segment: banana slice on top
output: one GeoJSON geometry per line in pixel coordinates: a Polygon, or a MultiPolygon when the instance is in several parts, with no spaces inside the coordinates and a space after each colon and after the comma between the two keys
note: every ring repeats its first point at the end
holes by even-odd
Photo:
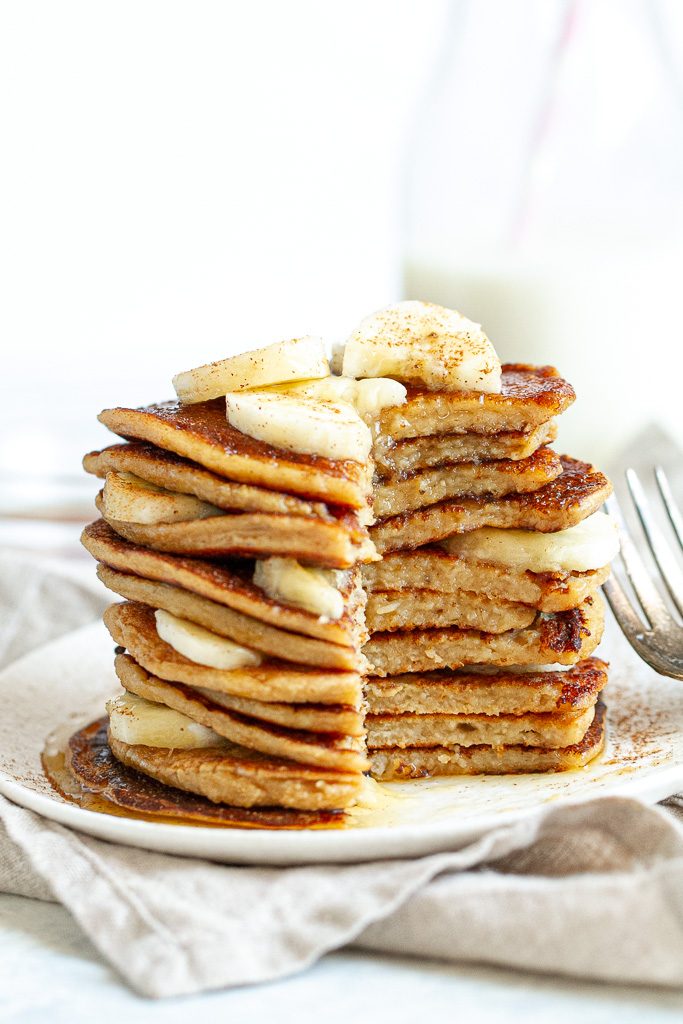
{"type": "Polygon", "coordinates": [[[274,390],[253,390],[226,395],[226,411],[228,422],[242,433],[277,447],[303,454],[316,455],[335,460],[352,460],[363,464],[367,461],[372,445],[372,436],[369,428],[351,405],[343,401],[324,401],[274,390]]]}
{"type": "Polygon", "coordinates": [[[343,359],[343,374],[352,377],[391,377],[433,390],[471,390],[494,393],[501,392],[501,364],[493,346],[479,324],[474,323],[456,311],[430,303],[410,300],[402,302],[379,311],[364,319],[346,343],[343,359]]]}
{"type": "Polygon", "coordinates": [[[290,385],[280,385],[272,390],[281,393],[300,396],[333,402],[346,402],[352,405],[362,418],[370,422],[376,420],[384,408],[405,404],[407,395],[406,387],[397,381],[389,378],[373,378],[357,380],[343,376],[329,376],[324,378],[302,382],[290,385]]]}
{"type": "Polygon", "coordinates": [[[192,369],[176,375],[173,379],[173,385],[180,401],[190,404],[211,400],[232,392],[289,382],[319,378],[329,376],[330,370],[323,340],[312,335],[284,341],[192,369]]]}

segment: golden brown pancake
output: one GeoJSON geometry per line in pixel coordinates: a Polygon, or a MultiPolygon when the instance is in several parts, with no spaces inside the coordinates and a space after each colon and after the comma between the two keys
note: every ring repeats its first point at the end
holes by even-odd
{"type": "Polygon", "coordinates": [[[588,464],[562,455],[563,474],[540,489],[528,494],[514,494],[495,499],[483,497],[451,500],[383,520],[370,529],[370,534],[379,552],[411,549],[443,539],[449,536],[487,526],[533,530],[540,532],[555,532],[575,525],[597,510],[611,493],[611,485],[607,478],[588,464]]]}
{"type": "Polygon", "coordinates": [[[438,434],[495,434],[531,430],[565,411],[575,399],[574,388],[561,378],[552,366],[535,367],[524,364],[505,364],[503,368],[501,393],[431,391],[412,387],[408,388],[407,403],[384,410],[380,418],[380,433],[396,440],[438,434]]]}
{"type": "Polygon", "coordinates": [[[386,676],[448,668],[454,669],[473,664],[505,666],[515,665],[574,664],[591,654],[601,639],[604,623],[604,604],[597,595],[586,599],[579,608],[549,616],[540,615],[531,627],[499,634],[453,628],[375,633],[363,649],[374,675],[386,676]]]}
{"type": "Polygon", "coordinates": [[[180,493],[193,495],[199,499],[223,509],[292,515],[315,516],[329,521],[333,517],[324,503],[307,501],[301,498],[275,491],[227,480],[195,463],[148,443],[134,442],[119,444],[87,454],[83,460],[84,470],[103,479],[109,471],[130,473],[156,486],[180,493]]]}
{"type": "Polygon", "coordinates": [[[408,474],[424,469],[464,462],[484,462],[506,459],[517,460],[526,459],[542,446],[553,442],[557,435],[557,424],[553,421],[548,421],[529,431],[516,431],[491,435],[481,434],[438,434],[395,441],[391,436],[380,435],[375,439],[373,450],[378,475],[384,477],[408,474]]]}
{"type": "Polygon", "coordinates": [[[318,456],[301,454],[274,447],[243,434],[228,424],[224,398],[186,406],[173,400],[137,409],[117,408],[103,410],[98,418],[109,429],[123,437],[142,440],[191,460],[222,476],[238,482],[299,495],[309,500],[315,499],[360,509],[365,506],[369,487],[369,468],[353,461],[334,461],[318,456]]]}
{"type": "Polygon", "coordinates": [[[284,726],[289,729],[320,733],[331,733],[356,737],[364,737],[364,712],[358,707],[354,708],[345,706],[310,703],[276,702],[264,702],[231,696],[209,688],[196,686],[192,688],[216,705],[262,721],[284,726]]]}
{"type": "Polygon", "coordinates": [[[370,677],[364,682],[369,714],[449,714],[453,715],[540,714],[559,712],[579,711],[594,705],[598,694],[607,684],[607,664],[597,658],[589,658],[564,671],[521,671],[492,667],[487,671],[462,670],[457,672],[439,671],[398,675],[385,678],[370,677]]]}
{"type": "Polygon", "coordinates": [[[463,590],[482,595],[493,600],[504,600],[523,603],[545,612],[557,612],[577,607],[588,596],[592,595],[609,576],[609,566],[584,572],[546,573],[512,570],[503,566],[449,553],[435,545],[411,550],[386,553],[380,561],[362,567],[363,585],[371,592],[378,590],[429,590],[442,592],[446,595],[463,590]]]}
{"type": "Polygon", "coordinates": [[[109,589],[130,601],[139,601],[153,608],[165,610],[181,618],[187,619],[237,643],[283,660],[321,667],[355,670],[363,665],[362,657],[353,649],[322,640],[288,632],[219,604],[179,587],[120,572],[100,563],[97,570],[98,577],[109,589]]]}
{"type": "Polygon", "coordinates": [[[290,631],[326,640],[345,646],[353,646],[361,635],[357,622],[359,597],[356,591],[357,570],[351,570],[341,589],[347,605],[344,615],[337,621],[325,620],[309,612],[272,600],[252,582],[253,564],[240,561],[218,563],[155,551],[126,541],[113,531],[103,519],[84,528],[80,541],[94,558],[119,571],[178,586],[252,617],[290,631]]]}
{"type": "Polygon", "coordinates": [[[248,828],[305,828],[338,827],[345,818],[336,811],[326,812],[320,808],[343,808],[353,801],[361,782],[359,774],[328,771],[268,757],[232,744],[198,750],[172,750],[123,743],[107,736],[108,719],[104,718],[74,733],[69,743],[68,768],[83,787],[135,816],[185,824],[248,828]]]}
{"type": "Polygon", "coordinates": [[[514,494],[536,491],[562,474],[563,468],[559,457],[548,448],[541,448],[526,459],[515,461],[507,460],[479,463],[459,463],[417,471],[407,476],[380,480],[375,484],[373,509],[377,518],[382,519],[429,506],[441,501],[464,496],[494,498],[514,494]]]}
{"type": "Polygon", "coordinates": [[[374,778],[384,781],[396,781],[438,776],[485,774],[512,774],[567,771],[585,766],[602,752],[605,742],[605,706],[598,702],[593,721],[580,743],[563,748],[526,747],[521,745],[497,747],[483,745],[401,749],[397,748],[376,749],[371,752],[371,773],[374,778]]]}
{"type": "MultiPolygon", "coordinates": [[[[356,564],[376,558],[375,548],[367,535],[360,541],[337,521],[327,522],[314,517],[291,516],[262,513],[228,513],[205,519],[183,522],[147,525],[104,518],[116,533],[133,543],[167,552],[207,557],[267,557],[273,555],[295,558],[303,562],[334,568],[346,569],[356,564]]],[[[101,493],[96,497],[96,506],[101,515],[104,508],[101,493]]]]}
{"type": "Polygon", "coordinates": [[[124,689],[148,700],[166,705],[207,727],[234,743],[268,755],[289,759],[305,764],[352,772],[363,772],[367,767],[363,742],[356,737],[332,733],[320,733],[291,729],[247,716],[220,706],[192,688],[182,684],[166,682],[148,673],[129,656],[118,654],[115,659],[115,670],[124,689]]]}
{"type": "MultiPolygon", "coordinates": [[[[216,704],[252,717],[297,729],[320,732],[331,732],[356,736],[363,736],[363,717],[359,684],[352,705],[294,700],[290,691],[281,701],[263,700],[259,694],[256,679],[250,679],[252,690],[256,689],[257,697],[230,693],[232,671],[215,669],[197,664],[185,658],[162,640],[156,632],[152,610],[143,605],[125,604],[112,606],[104,612],[104,622],[112,636],[133,658],[145,670],[165,681],[185,683],[216,704]],[[132,645],[128,646],[121,642],[125,635],[133,637],[132,645]]],[[[270,672],[275,676],[279,668],[271,663],[270,672]]]]}
{"type": "Polygon", "coordinates": [[[123,602],[109,607],[104,614],[104,622],[116,644],[123,646],[144,669],[162,679],[198,687],[205,687],[219,693],[261,702],[286,702],[341,705],[359,708],[361,699],[361,676],[355,672],[308,668],[270,658],[257,667],[223,670],[200,665],[185,658],[159,637],[152,607],[136,602],[123,602]]]}
{"type": "MultiPolygon", "coordinates": [[[[347,808],[356,798],[362,782],[362,774],[313,768],[283,759],[259,756],[258,752],[234,745],[227,748],[188,750],[175,750],[124,744],[110,737],[111,751],[119,761],[169,786],[201,795],[214,802],[246,807],[273,806],[303,810],[333,810],[347,808]]],[[[278,821],[274,827],[283,827],[278,821]]]]}
{"type": "Polygon", "coordinates": [[[531,625],[536,616],[536,609],[523,604],[497,599],[491,599],[479,594],[463,591],[444,593],[434,590],[394,590],[390,591],[374,591],[369,594],[366,609],[366,625],[370,632],[455,626],[495,633],[501,633],[511,629],[519,629],[531,625]]]}
{"type": "Polygon", "coordinates": [[[366,721],[368,750],[390,747],[407,748],[422,748],[487,745],[493,747],[520,745],[529,747],[560,748],[580,743],[594,718],[594,706],[576,712],[539,714],[527,713],[518,715],[428,714],[368,715],[366,721]]]}

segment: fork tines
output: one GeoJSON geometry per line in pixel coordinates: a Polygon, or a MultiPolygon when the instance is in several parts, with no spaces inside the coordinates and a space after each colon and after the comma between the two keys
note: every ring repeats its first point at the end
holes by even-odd
{"type": "MultiPolygon", "coordinates": [[[[616,497],[612,496],[606,503],[607,510],[617,524],[620,536],[622,561],[640,608],[636,608],[618,580],[613,575],[602,587],[617,621],[630,644],[643,660],[660,673],[674,678],[683,679],[683,627],[670,612],[647,568],[627,527],[616,497]]],[[[627,485],[648,545],[665,586],[678,613],[683,617],[683,575],[676,556],[655,520],[650,502],[635,471],[629,468],[626,472],[627,485]]],[[[675,501],[665,473],[660,465],[654,470],[657,487],[679,546],[683,552],[683,517],[675,501]]]]}

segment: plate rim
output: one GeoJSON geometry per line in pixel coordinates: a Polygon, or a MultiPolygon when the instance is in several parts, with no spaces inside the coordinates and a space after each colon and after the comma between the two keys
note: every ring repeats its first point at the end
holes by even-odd
{"type": "MultiPolygon", "coordinates": [[[[27,787],[0,769],[0,793],[14,803],[81,834],[139,849],[225,863],[280,866],[331,863],[359,863],[367,861],[396,860],[460,849],[497,828],[508,827],[555,809],[581,806],[594,798],[588,794],[559,795],[550,801],[520,809],[457,817],[427,824],[372,826],[364,828],[317,830],[277,830],[277,847],[264,841],[274,833],[269,829],[211,828],[143,821],[86,809],[27,787]],[[400,852],[391,853],[391,843],[400,833],[400,852]]],[[[683,763],[670,765],[656,772],[608,783],[595,799],[622,797],[639,798],[650,804],[655,804],[683,788],[683,763]]]]}

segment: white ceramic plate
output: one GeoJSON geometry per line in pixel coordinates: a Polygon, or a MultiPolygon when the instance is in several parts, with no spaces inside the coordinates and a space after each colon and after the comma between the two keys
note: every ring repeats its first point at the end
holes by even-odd
{"type": "Polygon", "coordinates": [[[41,772],[40,755],[48,735],[58,727],[71,731],[102,714],[104,700],[118,689],[112,666],[113,643],[101,624],[88,626],[34,652],[0,673],[0,791],[13,801],[65,825],[103,839],[153,850],[235,863],[278,864],[357,861],[409,856],[457,848],[498,826],[532,814],[547,802],[564,805],[614,793],[654,802],[683,789],[683,685],[654,674],[638,661],[612,623],[600,653],[613,662],[606,700],[609,710],[609,738],[605,754],[582,770],[552,775],[491,776],[398,783],[380,787],[384,796],[375,807],[360,814],[354,828],[326,831],[268,831],[175,826],[122,818],[84,810],[59,798],[41,772]]]}

